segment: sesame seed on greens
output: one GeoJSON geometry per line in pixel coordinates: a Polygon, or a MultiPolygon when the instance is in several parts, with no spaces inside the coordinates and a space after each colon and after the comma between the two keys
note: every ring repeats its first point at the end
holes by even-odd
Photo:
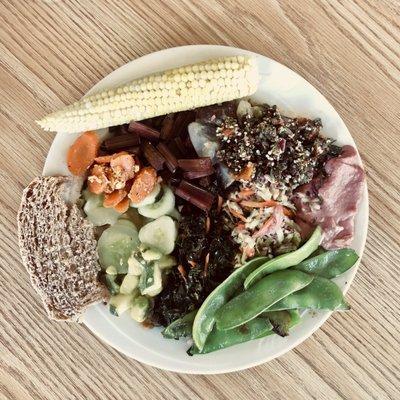
{"type": "Polygon", "coordinates": [[[233,174],[238,175],[251,162],[255,169],[254,179],[260,181],[268,181],[281,188],[291,192],[297,187],[310,181],[327,159],[340,154],[340,148],[334,145],[334,140],[323,137],[320,133],[322,126],[321,119],[291,118],[281,115],[276,106],[262,105],[256,105],[257,112],[250,112],[241,117],[227,117],[219,122],[216,132],[219,143],[219,149],[217,153],[219,160],[226,164],[233,174]]]}

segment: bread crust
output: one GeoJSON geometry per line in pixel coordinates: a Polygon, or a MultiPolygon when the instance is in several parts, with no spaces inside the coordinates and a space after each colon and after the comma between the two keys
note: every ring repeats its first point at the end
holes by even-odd
{"type": "Polygon", "coordinates": [[[93,225],[83,217],[82,212],[76,204],[76,186],[80,184],[72,177],[61,176],[57,177],[45,177],[41,176],[34,179],[23,192],[22,200],[18,214],[18,233],[20,250],[23,263],[29,274],[33,286],[41,298],[50,318],[61,321],[78,321],[88,306],[106,300],[108,296],[108,292],[105,286],[98,281],[98,275],[101,270],[96,249],[97,243],[95,237],[93,225]]]}

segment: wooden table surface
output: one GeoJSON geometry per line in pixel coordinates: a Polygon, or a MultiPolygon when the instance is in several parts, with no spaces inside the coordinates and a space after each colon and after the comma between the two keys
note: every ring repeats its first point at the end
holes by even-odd
{"type": "Polygon", "coordinates": [[[0,0],[0,81],[1,202],[0,243],[0,399],[270,399],[400,399],[399,382],[400,224],[399,189],[400,185],[399,138],[400,114],[400,8],[398,0],[282,1],[275,0],[203,1],[19,0],[0,0]],[[286,65],[303,76],[325,95],[343,118],[356,141],[367,171],[370,201],[370,225],[366,250],[358,273],[347,297],[354,308],[350,313],[334,315],[311,337],[294,350],[271,362],[246,371],[214,376],[194,376],[165,372],[129,359],[103,343],[84,326],[48,321],[21,265],[16,239],[16,214],[22,190],[41,170],[53,136],[42,131],[33,121],[46,114],[77,99],[105,75],[134,58],[168,47],[204,43],[237,46],[266,55],[286,65]]]}

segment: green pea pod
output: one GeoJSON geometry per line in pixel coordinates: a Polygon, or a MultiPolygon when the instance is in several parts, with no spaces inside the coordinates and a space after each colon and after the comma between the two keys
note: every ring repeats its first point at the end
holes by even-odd
{"type": "Polygon", "coordinates": [[[186,337],[191,336],[192,330],[193,322],[197,313],[197,310],[195,310],[174,321],[170,324],[162,331],[162,335],[166,338],[171,339],[178,339],[181,337],[186,337]]]}
{"type": "Polygon", "coordinates": [[[298,270],[308,273],[314,274],[318,276],[330,279],[335,277],[345,272],[353,266],[358,259],[358,256],[354,250],[345,248],[347,249],[328,251],[305,260],[292,268],[298,270]]]}
{"type": "MultiPolygon", "coordinates": [[[[238,327],[228,331],[219,331],[214,327],[213,331],[210,334],[202,351],[199,351],[197,347],[194,344],[188,351],[188,355],[204,354],[209,353],[241,343],[265,337],[275,333],[272,329],[272,325],[268,323],[268,319],[258,317],[245,324],[248,330],[246,337],[243,333],[242,327],[238,327]],[[232,332],[233,336],[226,336],[232,332]],[[258,336],[254,335],[258,334],[258,336]]],[[[289,329],[296,325],[301,321],[299,310],[288,310],[287,312],[290,316],[289,329]]]]}
{"type": "Polygon", "coordinates": [[[272,311],[287,310],[301,308],[327,310],[349,310],[350,306],[345,301],[341,290],[336,284],[328,279],[320,277],[315,277],[311,283],[303,289],[289,295],[271,306],[267,311],[272,311]]]}
{"type": "Polygon", "coordinates": [[[312,282],[314,276],[295,270],[285,270],[276,272],[267,276],[259,281],[246,291],[235,297],[217,311],[215,318],[218,330],[228,330],[241,325],[256,317],[277,302],[287,296],[305,287],[312,282]]]}
{"type": "Polygon", "coordinates": [[[210,334],[208,335],[206,343],[201,351],[194,345],[188,350],[188,355],[200,354],[204,354],[208,353],[252,340],[266,335],[266,333],[272,331],[272,325],[267,318],[256,318],[243,325],[234,329],[227,331],[221,331],[214,328],[210,334]]]}
{"type": "Polygon", "coordinates": [[[248,275],[266,261],[267,257],[258,257],[248,262],[241,267],[237,269],[218,286],[213,290],[205,300],[198,311],[193,324],[192,336],[195,344],[200,351],[202,350],[206,342],[207,337],[212,330],[215,322],[215,314],[219,309],[222,306],[229,301],[242,286],[244,281],[248,275]]]}
{"type": "Polygon", "coordinates": [[[301,320],[301,318],[300,313],[298,309],[293,309],[288,311],[291,316],[291,320],[290,327],[291,328],[298,324],[301,320]]]}
{"type": "Polygon", "coordinates": [[[244,286],[247,289],[265,276],[274,272],[277,271],[289,268],[298,264],[311,255],[318,247],[322,238],[322,229],[318,226],[305,244],[293,252],[283,254],[268,261],[254,271],[245,279],[244,286]]]}
{"type": "Polygon", "coordinates": [[[318,246],[318,248],[310,255],[310,259],[312,257],[314,257],[321,254],[326,252],[326,251],[322,246],[318,246]]]}
{"type": "Polygon", "coordinates": [[[291,325],[292,317],[289,311],[284,310],[278,311],[262,312],[261,316],[269,319],[273,327],[272,331],[280,336],[284,337],[288,335],[290,326],[291,325]]]}
{"type": "MultiPolygon", "coordinates": [[[[301,320],[299,310],[295,309],[291,310],[287,310],[288,314],[289,313],[291,320],[289,325],[289,329],[297,325],[301,320]]],[[[274,330],[272,330],[270,331],[262,334],[256,339],[265,337],[271,335],[275,334],[274,330]]],[[[266,312],[261,315],[267,314],[267,312],[266,312]]]]}

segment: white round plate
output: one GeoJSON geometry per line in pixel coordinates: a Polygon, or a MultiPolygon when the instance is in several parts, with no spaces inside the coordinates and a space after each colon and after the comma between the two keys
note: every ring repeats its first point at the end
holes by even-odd
{"type": "MultiPolygon", "coordinates": [[[[126,315],[118,318],[111,315],[106,306],[99,304],[90,308],[84,315],[84,322],[87,327],[107,343],[128,356],[147,364],[160,368],[177,372],[199,374],[210,374],[223,373],[245,369],[268,361],[283,354],[302,342],[320,327],[330,315],[330,312],[306,313],[301,323],[292,329],[288,337],[283,338],[276,335],[232,347],[209,354],[189,357],[186,353],[189,345],[187,340],[168,340],[163,338],[159,328],[146,329],[126,315]]],[[[326,99],[310,84],[296,73],[273,60],[261,55],[240,49],[222,46],[206,45],[194,45],[168,49],[156,52],[132,61],[114,71],[93,87],[87,94],[114,87],[119,84],[159,71],[217,57],[244,54],[250,54],[256,58],[262,78],[258,90],[252,99],[262,102],[277,105],[286,115],[293,116],[321,117],[323,125],[323,133],[327,136],[337,139],[339,144],[355,144],[346,126],[338,114],[326,99]]],[[[58,133],[50,149],[43,172],[47,175],[68,174],[65,158],[68,147],[76,138],[78,134],[58,133]]],[[[368,220],[368,194],[366,186],[355,223],[355,238],[352,246],[361,257],[366,240],[368,220]]],[[[356,265],[336,281],[343,290],[347,291],[357,271],[356,265]]]]}

